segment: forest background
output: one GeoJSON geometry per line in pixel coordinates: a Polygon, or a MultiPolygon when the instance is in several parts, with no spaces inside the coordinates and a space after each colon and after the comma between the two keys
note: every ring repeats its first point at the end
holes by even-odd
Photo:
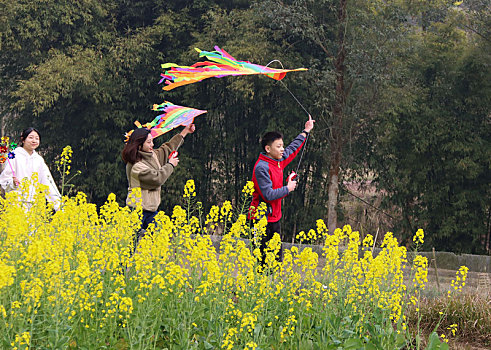
{"type": "MultiPolygon", "coordinates": [[[[1,134],[14,137],[26,126],[35,126],[42,134],[40,151],[57,179],[54,162],[66,144],[74,148],[72,168],[84,174],[74,179],[76,189],[84,191],[94,203],[101,204],[112,191],[122,204],[128,188],[121,153],[125,132],[134,128],[133,121],[148,122],[158,115],[150,110],[153,104],[165,101],[209,111],[195,120],[198,132],[188,137],[180,152],[180,164],[165,186],[161,209],[167,211],[181,202],[182,189],[187,179],[195,179],[199,199],[206,209],[227,199],[237,200],[246,181],[250,180],[253,166],[260,150],[259,139],[266,130],[281,130],[287,143],[301,131],[308,116],[286,89],[290,89],[317,121],[301,164],[298,189],[283,201],[283,239],[290,242],[294,233],[314,227],[317,219],[325,219],[330,229],[349,223],[362,234],[391,231],[405,244],[419,227],[426,231],[425,247],[457,252],[490,254],[491,206],[490,1],[350,0],[228,0],[139,0],[71,1],[44,0],[0,0],[0,102],[1,134]],[[211,79],[164,93],[159,84],[162,62],[190,65],[198,60],[194,47],[211,52],[216,44],[238,59],[264,65],[277,58],[287,68],[307,67],[309,71],[290,73],[281,83],[261,76],[211,79]]],[[[157,144],[170,138],[175,131],[158,138],[157,144]]]]}

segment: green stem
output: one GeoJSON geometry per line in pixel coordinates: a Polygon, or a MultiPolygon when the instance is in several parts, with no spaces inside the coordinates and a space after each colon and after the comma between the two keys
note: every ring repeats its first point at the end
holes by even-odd
{"type": "Polygon", "coordinates": [[[62,175],[62,179],[61,194],[61,195],[63,199],[65,184],[65,175],[66,167],[66,163],[64,163],[63,166],[62,174],[60,175],[62,175]]]}

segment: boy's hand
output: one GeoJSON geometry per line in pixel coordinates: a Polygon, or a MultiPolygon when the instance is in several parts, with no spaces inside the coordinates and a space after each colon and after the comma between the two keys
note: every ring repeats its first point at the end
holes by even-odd
{"type": "Polygon", "coordinates": [[[313,129],[315,121],[315,119],[314,121],[309,113],[309,119],[305,124],[305,128],[303,129],[307,132],[309,132],[313,129]]]}
{"type": "Polygon", "coordinates": [[[15,187],[18,187],[20,184],[20,182],[17,177],[13,176],[13,182],[15,187]]]}
{"type": "Polygon", "coordinates": [[[290,174],[287,178],[287,182],[291,180],[295,180],[297,178],[297,174],[293,171],[292,170],[290,174]]]}
{"type": "Polygon", "coordinates": [[[295,190],[295,189],[297,185],[297,181],[291,179],[291,177],[289,177],[288,180],[287,186],[289,193],[295,190]]]}

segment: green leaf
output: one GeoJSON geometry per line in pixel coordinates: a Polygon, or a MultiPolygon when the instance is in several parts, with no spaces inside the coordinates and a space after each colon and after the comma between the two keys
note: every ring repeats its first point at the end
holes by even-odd
{"type": "Polygon", "coordinates": [[[429,340],[428,345],[426,348],[426,350],[436,350],[440,348],[440,340],[437,333],[435,332],[434,332],[429,336],[429,340]]]}
{"type": "Polygon", "coordinates": [[[338,349],[338,345],[328,345],[328,346],[324,348],[327,350],[334,350],[338,349]]]}
{"type": "Polygon", "coordinates": [[[364,349],[367,350],[377,350],[378,348],[374,345],[371,343],[366,343],[364,349]]]}
{"type": "Polygon", "coordinates": [[[346,349],[359,349],[363,348],[363,342],[358,338],[350,338],[345,341],[343,347],[346,349]]]}
{"type": "Polygon", "coordinates": [[[397,334],[396,339],[396,346],[400,347],[404,345],[406,343],[406,339],[405,339],[404,335],[400,334],[397,334]]]}
{"type": "Polygon", "coordinates": [[[261,334],[262,326],[261,324],[256,324],[255,328],[254,329],[254,335],[255,339],[259,338],[260,334],[261,334]]]}

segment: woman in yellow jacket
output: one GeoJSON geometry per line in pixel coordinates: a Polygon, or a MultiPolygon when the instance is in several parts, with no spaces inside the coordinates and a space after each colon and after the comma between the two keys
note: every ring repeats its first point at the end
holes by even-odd
{"type": "Polygon", "coordinates": [[[143,211],[142,224],[141,229],[146,230],[148,226],[154,219],[161,201],[161,187],[168,179],[179,162],[177,153],[171,154],[179,148],[182,144],[186,135],[195,131],[195,124],[190,124],[183,129],[180,134],[176,135],[157,149],[153,149],[153,138],[147,128],[137,128],[131,135],[122,152],[122,158],[126,165],[126,173],[128,181],[128,195],[126,201],[127,206],[134,207],[140,201],[143,211]],[[141,199],[131,197],[132,188],[141,187],[141,199]]]}

